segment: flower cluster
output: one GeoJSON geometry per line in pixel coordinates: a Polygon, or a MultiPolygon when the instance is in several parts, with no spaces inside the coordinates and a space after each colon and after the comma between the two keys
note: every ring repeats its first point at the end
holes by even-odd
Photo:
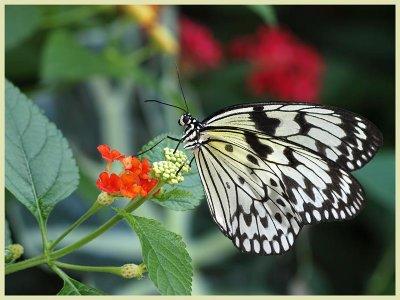
{"type": "Polygon", "coordinates": [[[216,67],[220,64],[222,57],[222,49],[220,44],[213,36],[210,30],[206,27],[185,17],[181,17],[179,20],[179,27],[181,54],[181,64],[184,71],[187,72],[193,69],[202,70],[216,67]]]}
{"type": "Polygon", "coordinates": [[[164,148],[164,154],[166,159],[165,161],[155,162],[153,165],[153,169],[154,177],[167,183],[172,184],[176,184],[181,182],[185,179],[182,174],[184,172],[185,173],[189,172],[190,168],[187,159],[186,155],[182,151],[178,150],[174,152],[174,149],[168,148],[164,148]]]}
{"type": "Polygon", "coordinates": [[[100,145],[97,149],[105,160],[107,161],[107,165],[106,170],[100,173],[96,183],[97,187],[102,191],[112,196],[121,196],[133,199],[137,196],[146,196],[154,187],[157,183],[157,180],[150,177],[151,166],[148,160],[144,159],[141,160],[133,156],[126,156],[122,154],[117,150],[111,150],[109,146],[105,145],[100,145]],[[123,167],[123,171],[118,174],[110,172],[110,164],[116,161],[121,163],[123,167]]]}
{"type": "Polygon", "coordinates": [[[317,102],[322,83],[321,80],[324,69],[323,59],[315,49],[305,44],[299,40],[290,32],[282,28],[261,26],[256,33],[251,35],[240,37],[232,41],[229,47],[230,53],[233,58],[248,60],[252,65],[252,70],[248,78],[248,85],[252,93],[258,96],[267,94],[288,100],[297,101],[302,101],[317,102]]]}

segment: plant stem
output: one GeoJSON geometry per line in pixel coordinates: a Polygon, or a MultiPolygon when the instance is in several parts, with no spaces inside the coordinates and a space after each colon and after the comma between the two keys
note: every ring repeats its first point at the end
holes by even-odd
{"type": "Polygon", "coordinates": [[[64,239],[69,233],[80,225],[90,217],[100,210],[103,206],[101,206],[96,200],[93,205],[75,222],[71,225],[49,246],[49,250],[53,249],[56,245],[64,239]]]}
{"type": "Polygon", "coordinates": [[[45,255],[40,255],[17,263],[11,264],[6,266],[5,271],[5,275],[9,274],[28,268],[33,267],[38,265],[43,264],[47,262],[47,259],[45,255]]]}
{"type": "Polygon", "coordinates": [[[64,269],[68,269],[81,271],[90,272],[99,272],[110,273],[121,276],[121,267],[109,266],[92,266],[78,265],[60,262],[56,261],[54,264],[59,267],[64,269]]]}
{"type": "MultiPolygon", "coordinates": [[[[66,255],[83,246],[91,241],[112,227],[124,217],[119,214],[115,215],[105,223],[94,231],[88,235],[74,243],[68,246],[54,252],[49,255],[53,259],[57,259],[66,255]]],[[[125,211],[129,213],[136,209],[146,201],[149,197],[144,197],[136,200],[132,203],[126,206],[125,211]]]]}
{"type": "MultiPolygon", "coordinates": [[[[6,266],[5,271],[5,275],[9,274],[28,268],[32,267],[49,262],[49,259],[54,260],[62,257],[85,245],[112,227],[124,217],[119,214],[115,215],[105,223],[94,231],[85,237],[70,245],[46,255],[42,255],[17,263],[6,266]]],[[[124,210],[129,213],[135,210],[140,206],[148,199],[152,197],[159,189],[161,186],[161,184],[157,184],[149,194],[145,197],[139,198],[134,201],[126,206],[124,210]]]]}
{"type": "Polygon", "coordinates": [[[53,265],[50,266],[50,267],[63,281],[68,283],[70,287],[74,289],[77,294],[80,294],[79,291],[71,281],[70,277],[59,268],[57,266],[53,265]]]}

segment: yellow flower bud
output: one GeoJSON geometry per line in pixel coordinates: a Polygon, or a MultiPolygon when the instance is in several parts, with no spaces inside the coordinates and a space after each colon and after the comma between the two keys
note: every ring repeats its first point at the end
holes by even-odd
{"type": "Polygon", "coordinates": [[[143,264],[138,265],[134,264],[126,264],[121,267],[121,276],[124,278],[130,279],[131,278],[135,278],[139,279],[143,277],[143,274],[146,270],[146,266],[143,264]]]}
{"type": "Polygon", "coordinates": [[[8,249],[11,251],[12,255],[12,259],[15,260],[16,260],[21,257],[24,252],[24,249],[22,245],[18,244],[12,244],[8,246],[8,249]]]}

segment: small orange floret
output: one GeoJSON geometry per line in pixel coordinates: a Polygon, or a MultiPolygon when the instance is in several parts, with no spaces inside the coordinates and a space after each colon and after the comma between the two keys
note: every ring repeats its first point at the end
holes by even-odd
{"type": "Polygon", "coordinates": [[[96,182],[97,187],[101,190],[108,193],[109,194],[118,194],[120,190],[121,182],[120,178],[117,174],[111,173],[113,174],[109,174],[108,172],[103,172],[99,174],[99,177],[96,182]]]}
{"type": "Polygon", "coordinates": [[[126,171],[129,171],[134,174],[139,175],[142,171],[141,161],[137,158],[133,156],[126,156],[122,161],[123,164],[126,171]]]}
{"type": "Polygon", "coordinates": [[[120,191],[122,196],[124,196],[128,198],[135,198],[138,194],[142,195],[144,194],[144,190],[143,189],[140,185],[140,181],[139,177],[135,174],[129,171],[125,171],[127,172],[122,173],[120,177],[121,179],[121,186],[120,191]]]}
{"type": "Polygon", "coordinates": [[[97,146],[97,148],[98,150],[102,156],[102,158],[108,162],[112,162],[116,160],[122,160],[125,156],[117,150],[115,149],[111,149],[108,145],[104,144],[97,146]]]}
{"type": "Polygon", "coordinates": [[[158,181],[154,179],[141,179],[141,183],[140,183],[142,187],[146,194],[147,195],[156,185],[158,181]]]}

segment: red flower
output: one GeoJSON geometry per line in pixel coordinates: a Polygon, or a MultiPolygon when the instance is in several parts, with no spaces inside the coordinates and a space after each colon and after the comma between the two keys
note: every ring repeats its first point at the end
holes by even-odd
{"type": "Polygon", "coordinates": [[[263,26],[258,30],[256,34],[242,37],[234,40],[229,47],[231,55],[235,58],[248,60],[253,66],[252,70],[247,79],[248,85],[252,93],[258,96],[269,94],[287,100],[317,102],[322,83],[321,79],[324,68],[324,64],[321,56],[316,50],[298,40],[293,34],[286,30],[275,27],[271,28],[263,26]]]}
{"type": "Polygon", "coordinates": [[[112,161],[120,160],[124,167],[124,171],[118,175],[113,173],[111,174],[105,171],[100,174],[96,182],[97,188],[114,196],[123,196],[132,199],[139,195],[142,196],[146,196],[154,187],[158,182],[158,181],[150,177],[151,166],[150,162],[146,159],[141,160],[133,156],[124,156],[117,150],[110,150],[110,147],[106,145],[101,145],[97,148],[107,162],[107,170],[111,168],[112,161]]]}
{"type": "Polygon", "coordinates": [[[102,158],[108,162],[112,162],[116,160],[120,160],[124,158],[124,155],[119,152],[120,151],[113,149],[112,151],[109,146],[105,144],[102,144],[97,147],[98,150],[102,156],[102,158]]]}
{"type": "Polygon", "coordinates": [[[156,185],[158,181],[154,179],[141,179],[140,181],[140,185],[141,185],[146,194],[152,190],[156,185]]]}
{"type": "Polygon", "coordinates": [[[193,67],[191,68],[202,69],[213,68],[219,65],[222,58],[222,52],[220,43],[215,39],[209,29],[206,27],[185,17],[181,17],[179,21],[180,37],[181,57],[182,63],[184,68],[193,67]]]}
{"type": "Polygon", "coordinates": [[[120,190],[121,182],[120,178],[117,174],[111,173],[113,174],[109,174],[108,172],[103,172],[99,174],[99,177],[96,182],[97,187],[101,190],[110,194],[115,195],[113,194],[118,194],[120,190]]]}
{"type": "Polygon", "coordinates": [[[147,194],[146,192],[140,184],[140,180],[138,176],[131,172],[127,171],[123,173],[122,173],[120,177],[121,181],[121,186],[120,191],[122,196],[129,198],[134,198],[138,195],[144,196],[147,194]]]}

